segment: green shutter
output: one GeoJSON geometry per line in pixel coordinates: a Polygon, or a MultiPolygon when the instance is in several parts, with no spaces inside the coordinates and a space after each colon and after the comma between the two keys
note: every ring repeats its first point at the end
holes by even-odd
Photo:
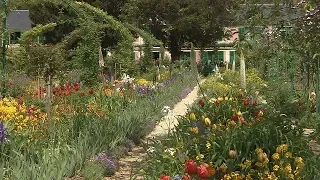
{"type": "Polygon", "coordinates": [[[232,64],[235,59],[235,51],[230,51],[230,63],[232,64]]]}
{"type": "Polygon", "coordinates": [[[204,51],[203,58],[207,63],[208,60],[208,51],[204,51]]]}
{"type": "Polygon", "coordinates": [[[243,40],[245,38],[245,34],[246,32],[245,27],[240,27],[238,28],[239,40],[243,40]]]}
{"type": "Polygon", "coordinates": [[[218,63],[223,62],[224,58],[224,51],[218,51],[218,63]]]}

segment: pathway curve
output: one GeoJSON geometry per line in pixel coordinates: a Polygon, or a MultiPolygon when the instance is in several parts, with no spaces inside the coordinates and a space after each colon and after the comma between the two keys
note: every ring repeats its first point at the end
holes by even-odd
{"type": "MultiPolygon", "coordinates": [[[[159,139],[159,137],[166,135],[171,130],[178,124],[177,116],[182,116],[186,114],[190,105],[198,98],[198,85],[184,99],[176,104],[168,115],[164,117],[151,133],[146,136],[145,143],[149,139],[159,139]]],[[[114,176],[110,177],[106,177],[105,180],[128,180],[132,179],[134,174],[138,169],[141,162],[145,159],[147,155],[145,149],[145,148],[139,146],[132,149],[132,153],[131,151],[128,156],[120,160],[120,168],[118,172],[114,176]]],[[[143,179],[143,177],[136,177],[135,179],[139,180],[143,179]]],[[[203,79],[200,83],[204,82],[203,79]]]]}

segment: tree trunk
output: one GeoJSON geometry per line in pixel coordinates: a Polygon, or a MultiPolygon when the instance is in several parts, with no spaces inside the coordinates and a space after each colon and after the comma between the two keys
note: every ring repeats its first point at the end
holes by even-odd
{"type": "Polygon", "coordinates": [[[170,53],[171,53],[171,61],[173,64],[175,60],[179,60],[181,52],[181,51],[180,34],[175,30],[174,30],[170,32],[169,41],[168,45],[170,53]]]}

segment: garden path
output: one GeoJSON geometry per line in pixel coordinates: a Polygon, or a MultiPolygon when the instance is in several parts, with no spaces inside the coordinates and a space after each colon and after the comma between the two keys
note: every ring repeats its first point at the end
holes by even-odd
{"type": "MultiPolygon", "coordinates": [[[[148,140],[156,140],[165,135],[178,124],[177,116],[182,116],[186,114],[189,106],[196,100],[198,99],[198,86],[196,86],[187,96],[186,98],[182,99],[182,101],[178,102],[168,114],[168,115],[164,117],[151,133],[147,135],[145,140],[143,144],[148,144],[148,140]]],[[[138,146],[133,149],[131,153],[130,151],[128,156],[120,160],[120,168],[118,172],[114,176],[110,177],[106,177],[105,180],[126,180],[135,179],[140,180],[144,177],[134,177],[133,173],[135,173],[139,170],[139,166],[144,159],[147,157],[146,148],[138,146]]],[[[204,80],[199,83],[201,84],[204,80]]]]}

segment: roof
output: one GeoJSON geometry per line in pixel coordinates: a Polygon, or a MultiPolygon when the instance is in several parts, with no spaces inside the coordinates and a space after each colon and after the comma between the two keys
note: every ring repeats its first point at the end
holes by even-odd
{"type": "Polygon", "coordinates": [[[30,30],[32,27],[32,22],[29,17],[29,10],[13,10],[15,11],[11,11],[8,13],[6,25],[9,30],[17,32],[30,30]]]}

